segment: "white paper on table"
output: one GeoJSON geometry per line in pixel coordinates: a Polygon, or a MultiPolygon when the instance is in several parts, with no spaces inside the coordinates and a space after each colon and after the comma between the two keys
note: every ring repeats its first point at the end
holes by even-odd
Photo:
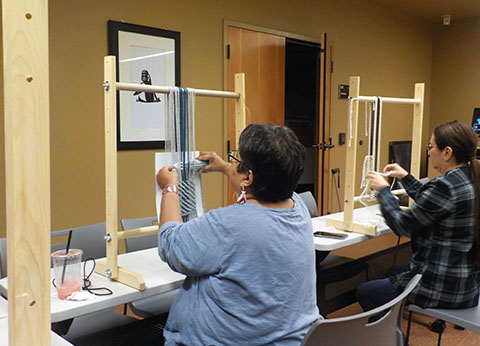
{"type": "MultiPolygon", "coordinates": [[[[195,193],[196,211],[197,217],[204,214],[203,199],[203,195],[200,174],[193,174],[193,181],[195,188],[195,193]]],[[[155,154],[155,177],[160,169],[166,166],[173,166],[178,162],[173,162],[173,153],[169,152],[161,152],[155,154]]],[[[160,209],[162,197],[162,191],[156,181],[156,203],[157,219],[159,219],[160,213],[160,209]]],[[[195,152],[194,158],[195,157],[199,156],[199,152],[195,152]]]]}

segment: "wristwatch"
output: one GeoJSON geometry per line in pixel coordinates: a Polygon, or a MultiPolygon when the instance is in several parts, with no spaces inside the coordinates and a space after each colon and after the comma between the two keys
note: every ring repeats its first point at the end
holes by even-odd
{"type": "Polygon", "coordinates": [[[163,192],[163,194],[165,194],[169,192],[177,193],[178,195],[178,191],[177,186],[176,186],[172,184],[168,184],[168,185],[164,187],[163,192]]]}

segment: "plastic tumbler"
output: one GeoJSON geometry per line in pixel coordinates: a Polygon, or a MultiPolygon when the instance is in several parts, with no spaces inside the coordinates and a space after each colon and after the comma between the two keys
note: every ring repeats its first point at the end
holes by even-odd
{"type": "Polygon", "coordinates": [[[60,250],[56,251],[51,254],[55,277],[55,283],[59,299],[64,300],[73,293],[81,290],[82,285],[81,270],[81,259],[83,251],[79,249],[69,249],[67,254],[66,250],[60,250]]]}

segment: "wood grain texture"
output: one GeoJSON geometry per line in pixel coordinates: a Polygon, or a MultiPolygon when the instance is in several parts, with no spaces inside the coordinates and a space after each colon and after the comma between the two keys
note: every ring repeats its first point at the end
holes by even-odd
{"type": "Polygon", "coordinates": [[[50,190],[49,101],[48,36],[48,2],[39,0],[2,1],[4,72],[5,123],[6,210],[8,247],[9,307],[9,345],[50,345],[50,190]]]}
{"type": "MultiPolygon", "coordinates": [[[[116,64],[114,56],[106,56],[104,59],[104,80],[109,82],[109,89],[104,91],[105,123],[105,161],[106,217],[106,234],[111,236],[111,241],[106,242],[107,267],[111,272],[111,279],[117,279],[118,275],[118,262],[117,258],[118,252],[118,239],[117,235],[118,229],[118,195],[117,172],[117,111],[116,96],[117,92],[116,83],[116,64]]],[[[97,272],[106,275],[106,273],[97,272]]]]}
{"type": "MultiPolygon", "coordinates": [[[[357,153],[358,122],[358,114],[359,102],[353,102],[352,126],[349,130],[352,134],[347,133],[347,140],[345,174],[345,180],[344,187],[345,185],[344,198],[344,230],[353,231],[353,213],[354,207],[355,185],[357,153]]],[[[349,90],[349,95],[354,98],[358,97],[360,94],[360,76],[352,76],[349,80],[350,89],[349,90]]]]}
{"type": "MultiPolygon", "coordinates": [[[[233,92],[235,85],[235,73],[245,73],[246,106],[246,125],[253,123],[260,123],[284,125],[285,83],[285,37],[229,26],[227,31],[228,37],[227,41],[230,46],[230,58],[228,62],[228,90],[233,92]]],[[[229,102],[228,113],[227,134],[231,149],[237,149],[235,121],[235,102],[229,102]]],[[[228,183],[227,204],[233,204],[236,199],[234,189],[228,183]]]]}
{"type": "Polygon", "coordinates": [[[421,100],[420,104],[415,104],[413,113],[412,134],[412,147],[410,173],[418,179],[420,178],[421,159],[423,150],[422,149],[423,114],[424,108],[424,97],[425,83],[415,83],[414,98],[421,100]]]}
{"type": "Polygon", "coordinates": [[[246,110],[245,79],[245,73],[238,73],[234,75],[235,79],[235,91],[241,95],[240,98],[235,101],[235,137],[236,143],[238,143],[239,137],[246,125],[246,110]]]}

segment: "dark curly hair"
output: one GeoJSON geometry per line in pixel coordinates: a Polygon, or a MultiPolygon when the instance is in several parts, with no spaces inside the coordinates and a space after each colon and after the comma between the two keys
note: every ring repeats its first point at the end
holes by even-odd
{"type": "Polygon", "coordinates": [[[244,129],[239,138],[239,153],[241,158],[241,162],[237,168],[238,173],[244,173],[251,169],[254,178],[250,190],[257,200],[264,202],[275,202],[284,200],[291,197],[303,172],[305,156],[305,149],[292,130],[286,127],[267,124],[251,124],[244,129]]]}

